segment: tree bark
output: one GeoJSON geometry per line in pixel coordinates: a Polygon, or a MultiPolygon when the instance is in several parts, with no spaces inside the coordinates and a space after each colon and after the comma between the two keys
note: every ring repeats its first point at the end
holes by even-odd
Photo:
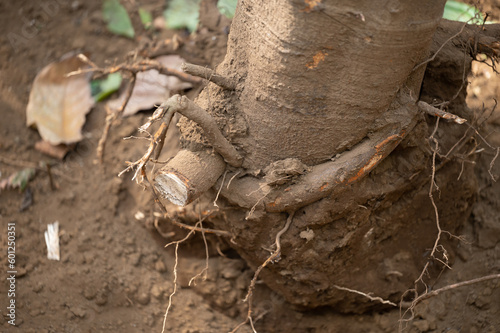
{"type": "MultiPolygon", "coordinates": [[[[268,249],[291,212],[295,212],[291,226],[281,237],[281,260],[266,267],[261,275],[265,282],[292,303],[308,307],[335,306],[342,311],[359,312],[375,305],[358,295],[347,292],[345,287],[398,301],[401,294],[412,286],[426,260],[426,251],[432,247],[437,233],[435,213],[428,197],[433,152],[428,140],[436,119],[418,110],[419,100],[429,103],[451,101],[447,110],[470,122],[471,115],[465,104],[464,78],[470,69],[470,57],[461,53],[457,44],[449,43],[441,47],[460,27],[441,25],[436,34],[445,1],[388,1],[383,4],[372,1],[316,1],[240,0],[231,28],[227,55],[215,73],[235,84],[235,90],[209,83],[195,102],[214,118],[221,132],[243,158],[241,165],[230,165],[214,187],[220,191],[218,203],[226,218],[212,220],[216,227],[232,233],[231,244],[252,267],[257,267],[269,257],[268,249]],[[427,65],[419,65],[437,50],[443,50],[428,67],[427,79],[422,82],[427,65]]],[[[436,179],[441,191],[438,207],[442,229],[455,233],[470,213],[476,187],[473,168],[438,154],[436,179]]],[[[196,151],[212,146],[204,132],[206,128],[184,118],[179,123],[184,148],[196,151]]],[[[437,131],[441,153],[450,150],[466,131],[459,124],[442,122],[437,131]]],[[[443,247],[453,261],[453,242],[444,239],[443,247]]],[[[466,149],[469,142],[465,140],[459,149],[466,149]]],[[[471,46],[468,36],[463,42],[471,46]]]]}
{"type": "Polygon", "coordinates": [[[356,144],[369,134],[392,123],[390,107],[399,90],[406,84],[414,99],[418,97],[423,70],[412,74],[413,67],[427,56],[432,37],[442,15],[444,1],[388,1],[385,5],[372,1],[347,1],[323,2],[248,0],[240,3],[231,28],[227,57],[217,69],[222,75],[240,77],[241,87],[237,109],[244,113],[250,135],[233,141],[246,152],[244,167],[252,169],[265,168],[271,161],[294,157],[309,165],[315,165],[326,161],[356,144]],[[415,81],[408,80],[411,73],[415,81]]]}

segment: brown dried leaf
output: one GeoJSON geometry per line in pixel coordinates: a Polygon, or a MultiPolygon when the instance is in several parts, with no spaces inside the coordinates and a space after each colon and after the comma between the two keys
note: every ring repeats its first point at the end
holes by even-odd
{"type": "MultiPolygon", "coordinates": [[[[168,99],[172,92],[177,92],[192,87],[192,85],[181,80],[176,77],[164,75],[153,69],[143,72],[138,73],[136,77],[136,82],[129,101],[123,113],[123,116],[129,116],[134,114],[141,110],[148,110],[168,99]]],[[[156,58],[154,59],[159,62],[164,66],[173,69],[181,70],[181,64],[186,61],[177,55],[169,55],[156,58]]],[[[117,99],[108,102],[108,107],[113,110],[118,109],[122,104],[126,96],[125,90],[117,99]]]]}
{"type": "Polygon", "coordinates": [[[51,63],[43,69],[35,78],[30,94],[27,110],[27,126],[35,125],[43,139],[54,145],[77,142],[82,139],[81,129],[85,122],[85,117],[95,103],[94,99],[92,98],[88,74],[83,74],[66,77],[65,74],[85,68],[87,65],[75,56],[71,56],[58,62],[51,63]]]}
{"type": "Polygon", "coordinates": [[[67,153],[69,152],[70,148],[68,145],[63,144],[57,145],[53,145],[46,141],[41,140],[35,143],[35,149],[41,152],[46,155],[56,158],[60,160],[63,160],[67,153]]]}

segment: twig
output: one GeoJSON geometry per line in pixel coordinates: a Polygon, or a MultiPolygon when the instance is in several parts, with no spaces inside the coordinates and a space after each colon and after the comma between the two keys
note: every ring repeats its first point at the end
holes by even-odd
{"type": "Polygon", "coordinates": [[[126,172],[135,168],[137,169],[132,180],[136,179],[139,183],[137,176],[140,170],[144,166],[145,166],[150,159],[158,143],[157,140],[164,141],[166,134],[166,130],[168,127],[175,112],[173,108],[172,109],[166,101],[155,112],[152,118],[144,125],[140,128],[141,132],[146,130],[143,128],[148,128],[150,124],[157,119],[153,119],[154,115],[158,113],[164,115],[162,124],[153,137],[150,142],[150,144],[145,154],[138,160],[134,162],[128,162],[128,167],[120,172],[117,176],[120,176],[126,172]],[[144,126],[149,125],[146,127],[144,126]]]}
{"type": "Polygon", "coordinates": [[[46,163],[46,167],[49,178],[49,180],[50,186],[52,191],[55,191],[57,188],[53,179],[51,168],[51,167],[50,163],[46,163]]]}
{"type": "Polygon", "coordinates": [[[377,296],[377,297],[370,296],[370,295],[360,291],[351,289],[344,287],[339,286],[337,285],[333,285],[334,288],[341,290],[346,291],[360,295],[365,297],[372,301],[381,302],[379,303],[386,304],[397,307],[397,304],[394,303],[388,300],[384,300],[383,298],[377,296]]]}
{"type": "Polygon", "coordinates": [[[420,109],[430,115],[442,118],[447,120],[451,120],[458,124],[462,124],[466,122],[467,120],[460,117],[451,113],[444,111],[432,106],[427,103],[423,101],[418,101],[417,105],[420,109]]]}
{"type": "MultiPolygon", "coordinates": [[[[187,225],[175,220],[176,219],[172,219],[172,223],[175,225],[189,230],[201,232],[210,233],[220,236],[227,237],[232,237],[232,233],[222,230],[218,230],[214,229],[206,228],[201,229],[201,228],[194,226],[187,225]]],[[[203,218],[206,219],[210,214],[206,216],[203,218]]]]}
{"type": "Polygon", "coordinates": [[[203,82],[201,78],[189,75],[181,71],[170,68],[164,66],[159,62],[155,60],[148,59],[144,59],[140,61],[133,63],[124,63],[111,67],[101,68],[92,63],[91,68],[77,70],[66,74],[67,77],[77,75],[84,73],[98,73],[102,76],[108,75],[117,72],[121,71],[125,71],[135,75],[140,72],[147,71],[153,69],[157,70],[161,74],[174,76],[184,81],[196,84],[203,82]]]}
{"type": "Polygon", "coordinates": [[[122,115],[129,101],[136,82],[136,77],[137,76],[133,75],[130,80],[129,84],[127,88],[125,98],[119,108],[114,111],[112,111],[106,106],[107,115],[105,121],[105,125],[100,139],[98,145],[96,152],[97,157],[94,163],[103,164],[103,159],[104,151],[108,136],[113,122],[121,115],[122,115]]]}
{"type": "Polygon", "coordinates": [[[264,262],[264,263],[259,266],[255,272],[250,284],[246,297],[243,301],[248,303],[248,310],[246,319],[232,330],[230,333],[234,333],[241,327],[250,321],[250,324],[254,333],[257,333],[253,325],[252,316],[252,305],[253,293],[259,275],[262,270],[271,262],[277,259],[281,254],[281,244],[280,239],[283,234],[288,230],[292,222],[295,212],[294,210],[293,212],[289,213],[286,224],[276,235],[275,241],[276,249],[264,262]]]}
{"type": "Polygon", "coordinates": [[[205,67],[192,64],[188,63],[182,63],[181,68],[185,73],[199,77],[207,80],[225,89],[230,90],[235,90],[236,86],[236,82],[229,78],[222,75],[218,74],[213,70],[205,67]]]}

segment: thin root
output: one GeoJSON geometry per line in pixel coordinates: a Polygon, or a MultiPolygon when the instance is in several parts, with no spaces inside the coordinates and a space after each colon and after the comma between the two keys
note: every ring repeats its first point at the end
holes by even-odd
{"type": "Polygon", "coordinates": [[[248,302],[248,310],[246,319],[232,330],[230,333],[234,333],[241,327],[247,323],[250,322],[253,332],[257,333],[253,325],[252,316],[252,305],[253,293],[259,275],[262,270],[270,263],[274,261],[280,257],[281,253],[281,244],[280,239],[283,234],[288,230],[292,222],[295,213],[294,211],[289,214],[286,224],[277,234],[275,240],[276,249],[256,270],[252,279],[246,296],[243,302],[248,302]]]}

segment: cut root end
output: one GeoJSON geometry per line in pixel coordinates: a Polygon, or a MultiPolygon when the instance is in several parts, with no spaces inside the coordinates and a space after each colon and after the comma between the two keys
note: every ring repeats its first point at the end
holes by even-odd
{"type": "Polygon", "coordinates": [[[154,179],[154,186],[163,198],[167,199],[173,203],[180,206],[185,206],[193,201],[213,186],[225,170],[226,165],[221,156],[216,153],[206,151],[192,152],[188,150],[181,150],[178,154],[163,167],[156,175],[154,179]]]}

